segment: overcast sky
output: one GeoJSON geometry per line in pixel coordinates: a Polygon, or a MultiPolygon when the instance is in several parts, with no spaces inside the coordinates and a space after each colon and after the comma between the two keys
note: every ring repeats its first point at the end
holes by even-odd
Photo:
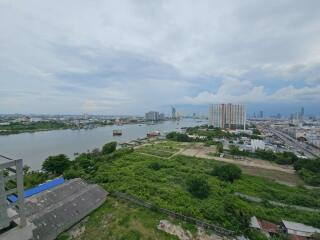
{"type": "Polygon", "coordinates": [[[303,105],[308,113],[320,114],[320,0],[313,0],[225,1],[203,0],[196,1],[152,0],[111,1],[107,0],[69,0],[63,1],[45,0],[0,0],[0,113],[76,113],[121,114],[141,114],[148,110],[157,110],[169,112],[171,104],[186,111],[188,109],[205,111],[207,104],[224,102],[245,103],[250,111],[264,110],[270,113],[297,111],[303,105]]]}

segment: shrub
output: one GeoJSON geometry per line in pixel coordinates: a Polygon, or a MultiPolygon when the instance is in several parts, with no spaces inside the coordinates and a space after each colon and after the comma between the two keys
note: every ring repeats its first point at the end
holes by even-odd
{"type": "Polygon", "coordinates": [[[212,174],[213,176],[217,176],[220,180],[225,181],[234,182],[234,180],[238,179],[241,177],[242,171],[239,167],[233,164],[226,164],[224,165],[217,166],[213,169],[212,174]]]}
{"type": "Polygon", "coordinates": [[[167,134],[166,137],[166,138],[174,141],[183,142],[189,142],[192,140],[187,136],[189,135],[181,133],[175,132],[171,132],[167,134]]]}
{"type": "Polygon", "coordinates": [[[195,197],[202,199],[206,198],[209,195],[210,189],[208,182],[203,178],[199,177],[193,177],[187,180],[187,188],[190,193],[195,197]]]}
{"type": "Polygon", "coordinates": [[[108,143],[107,143],[103,146],[102,151],[103,154],[109,154],[115,151],[117,146],[117,142],[110,142],[108,143]]]}
{"type": "Polygon", "coordinates": [[[152,163],[148,166],[149,168],[157,171],[158,170],[160,170],[161,166],[158,162],[154,162],[152,163]]]}
{"type": "Polygon", "coordinates": [[[61,174],[70,167],[71,163],[71,162],[67,156],[63,154],[61,154],[54,156],[50,156],[44,161],[42,165],[42,169],[46,172],[59,175],[61,174]]]}

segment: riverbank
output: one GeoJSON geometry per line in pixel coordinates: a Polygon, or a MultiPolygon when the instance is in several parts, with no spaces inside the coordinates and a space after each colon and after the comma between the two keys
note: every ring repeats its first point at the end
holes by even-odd
{"type": "Polygon", "coordinates": [[[14,158],[22,158],[25,164],[29,165],[34,170],[40,169],[43,161],[50,155],[65,154],[72,159],[74,158],[74,153],[80,153],[89,151],[100,147],[107,142],[114,141],[121,143],[129,142],[141,138],[145,138],[148,132],[159,131],[163,135],[167,132],[179,130],[184,127],[190,127],[206,123],[205,121],[201,123],[194,119],[183,119],[179,121],[166,121],[153,124],[127,124],[119,126],[104,126],[86,130],[87,129],[74,130],[68,129],[45,131],[30,133],[24,133],[11,135],[1,136],[0,137],[1,154],[14,158]],[[123,131],[121,136],[114,136],[112,131],[116,128],[123,131]]]}
{"type": "Polygon", "coordinates": [[[9,135],[25,133],[32,133],[45,131],[62,130],[69,129],[73,130],[86,129],[92,129],[97,127],[101,127],[109,125],[114,125],[114,123],[106,123],[102,121],[86,124],[88,125],[80,124],[76,124],[72,122],[58,121],[40,121],[36,122],[14,122],[4,125],[0,125],[0,135],[4,136],[9,135]]]}

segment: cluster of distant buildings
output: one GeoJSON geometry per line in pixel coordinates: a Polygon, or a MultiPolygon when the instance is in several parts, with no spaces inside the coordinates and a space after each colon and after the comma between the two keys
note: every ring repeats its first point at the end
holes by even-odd
{"type": "Polygon", "coordinates": [[[301,123],[296,125],[290,123],[282,127],[282,131],[286,133],[292,137],[302,142],[306,142],[320,148],[320,123],[318,122],[314,122],[310,123],[306,122],[305,123],[301,123]]]}
{"type": "Polygon", "coordinates": [[[160,113],[156,111],[150,111],[146,113],[145,114],[145,119],[146,121],[150,121],[154,122],[168,120],[166,119],[179,120],[180,118],[180,117],[178,113],[174,107],[172,107],[171,115],[171,119],[170,117],[166,117],[164,113],[160,113]]]}

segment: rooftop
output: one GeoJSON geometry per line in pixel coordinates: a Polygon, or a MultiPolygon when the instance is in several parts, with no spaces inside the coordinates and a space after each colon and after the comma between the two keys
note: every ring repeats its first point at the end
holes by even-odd
{"type": "Polygon", "coordinates": [[[301,223],[292,222],[284,220],[282,220],[283,225],[288,229],[298,231],[300,232],[313,233],[317,232],[320,233],[320,229],[312,227],[312,226],[305,225],[301,223]]]}

